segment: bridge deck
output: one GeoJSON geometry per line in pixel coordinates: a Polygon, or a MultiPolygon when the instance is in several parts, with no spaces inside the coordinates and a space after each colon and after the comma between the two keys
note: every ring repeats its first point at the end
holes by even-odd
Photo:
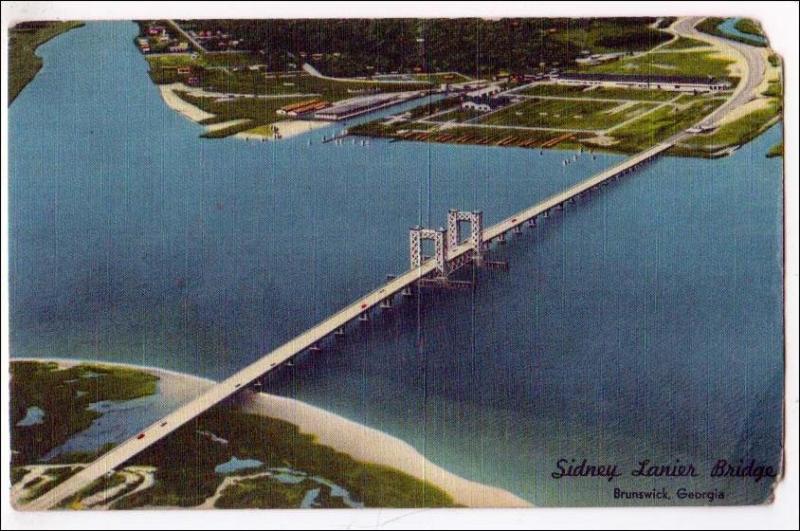
{"type": "MultiPolygon", "coordinates": [[[[435,261],[431,259],[423,263],[419,268],[410,270],[388,282],[229,377],[142,431],[144,435],[141,439],[134,437],[120,444],[90,464],[81,471],[53,489],[27,504],[26,510],[40,510],[51,508],[70,495],[84,488],[100,477],[117,467],[189,421],[242,390],[248,385],[321,340],[334,333],[337,329],[358,318],[360,314],[378,305],[386,298],[397,293],[436,270],[435,261]]],[[[544,212],[638,164],[655,156],[672,146],[672,141],[655,146],[536,204],[531,207],[484,230],[483,242],[487,243],[544,212]]],[[[451,249],[447,256],[450,261],[472,250],[467,242],[451,249]]]]}

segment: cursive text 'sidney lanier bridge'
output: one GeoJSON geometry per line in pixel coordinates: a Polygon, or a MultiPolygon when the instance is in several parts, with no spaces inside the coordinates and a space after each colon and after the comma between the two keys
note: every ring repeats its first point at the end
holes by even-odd
{"type": "Polygon", "coordinates": [[[44,510],[54,507],[71,495],[79,491],[180,427],[218,404],[257,383],[267,374],[306,350],[319,350],[321,341],[332,335],[343,335],[348,322],[367,320],[373,307],[388,308],[396,295],[412,295],[414,286],[436,285],[457,287],[464,282],[450,279],[451,274],[466,265],[472,263],[489,267],[504,267],[501,263],[485,260],[486,253],[493,242],[504,242],[508,233],[520,232],[526,224],[534,225],[538,216],[547,216],[551,209],[563,208],[564,204],[631,171],[661,154],[676,143],[680,134],[671,139],[627,159],[488,228],[484,228],[481,212],[464,212],[453,210],[449,212],[447,229],[412,228],[410,232],[410,248],[411,268],[403,274],[391,278],[383,285],[219,383],[150,426],[134,437],[120,444],[59,485],[25,505],[26,510],[44,510]],[[422,243],[426,240],[433,240],[434,256],[429,258],[422,255],[422,243]],[[463,221],[470,224],[470,237],[462,241],[458,227],[463,221]]]}

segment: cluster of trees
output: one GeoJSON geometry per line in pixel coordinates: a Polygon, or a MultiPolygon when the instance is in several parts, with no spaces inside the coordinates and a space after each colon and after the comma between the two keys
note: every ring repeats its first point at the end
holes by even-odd
{"type": "Polygon", "coordinates": [[[515,18],[492,20],[472,18],[456,19],[295,19],[186,21],[187,25],[215,31],[219,29],[243,41],[241,45],[261,53],[272,70],[284,68],[290,63],[310,62],[325,72],[334,75],[368,75],[375,72],[456,71],[478,76],[490,75],[501,71],[516,72],[536,70],[542,66],[567,66],[584,50],[597,51],[636,50],[645,49],[670,38],[666,33],[648,27],[655,19],[637,18],[573,19],[515,18]]]}

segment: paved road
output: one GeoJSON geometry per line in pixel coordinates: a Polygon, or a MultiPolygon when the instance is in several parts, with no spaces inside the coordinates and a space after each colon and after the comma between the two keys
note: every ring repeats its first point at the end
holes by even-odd
{"type": "MultiPolygon", "coordinates": [[[[269,372],[353,320],[391,295],[414,283],[435,270],[435,260],[428,260],[418,268],[410,270],[380,287],[221,382],[142,431],[142,435],[123,442],[87,466],[80,472],[25,506],[25,510],[43,510],[51,508],[72,494],[79,491],[199,415],[242,390],[269,372]]],[[[585,180],[580,183],[490,227],[484,233],[484,242],[489,242],[543,212],[637,164],[670,148],[688,134],[681,132],[653,147],[585,180]]],[[[735,48],[744,47],[743,53],[748,65],[756,68],[756,74],[746,73],[730,100],[704,121],[718,119],[720,109],[726,112],[748,101],[753,89],[763,76],[763,60],[748,51],[749,46],[742,44],[735,48]]],[[[707,41],[706,34],[697,34],[693,27],[700,19],[684,19],[677,22],[676,33],[707,41]]],[[[450,260],[463,254],[471,249],[467,242],[448,252],[450,260]]]]}
{"type": "Polygon", "coordinates": [[[200,51],[205,52],[206,50],[199,41],[193,37],[187,32],[180,27],[180,25],[173,20],[166,20],[170,25],[185,38],[191,42],[194,47],[200,51]]]}
{"type": "Polygon", "coordinates": [[[695,29],[695,25],[701,21],[704,17],[686,17],[680,19],[673,24],[672,29],[678,35],[708,42],[715,45],[729,47],[736,51],[744,58],[746,65],[742,77],[731,98],[719,107],[702,121],[703,124],[715,125],[723,117],[732,110],[745,104],[753,98],[757,88],[763,80],[766,70],[766,65],[762,52],[763,48],[752,46],[743,43],[706,34],[695,29]]]}
{"type": "MultiPolygon", "coordinates": [[[[165,437],[187,422],[242,390],[277,367],[336,331],[380,303],[388,297],[399,292],[435,270],[436,264],[434,260],[427,260],[418,268],[409,270],[346,307],[208,390],[142,431],[141,435],[128,439],[90,464],[78,473],[25,506],[25,510],[43,510],[53,507],[70,495],[86,487],[108,472],[118,467],[157,441],[165,437]]],[[[533,206],[486,229],[483,241],[487,243],[549,209],[671,147],[672,143],[661,143],[538,203],[533,206]]],[[[448,251],[448,259],[453,260],[472,250],[469,243],[464,243],[448,251]]]]}

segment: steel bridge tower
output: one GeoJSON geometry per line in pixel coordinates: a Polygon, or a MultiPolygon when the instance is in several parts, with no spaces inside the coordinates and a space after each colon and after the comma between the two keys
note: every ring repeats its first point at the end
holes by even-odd
{"type": "Polygon", "coordinates": [[[461,245],[461,222],[466,222],[470,223],[470,233],[469,242],[473,252],[472,259],[479,263],[481,262],[483,254],[483,219],[481,211],[466,212],[455,209],[450,209],[448,213],[447,240],[448,248],[452,250],[461,245]]]}
{"type": "Polygon", "coordinates": [[[410,264],[412,269],[419,268],[423,261],[422,250],[422,240],[429,240],[434,242],[434,258],[436,262],[436,267],[440,276],[445,277],[449,274],[447,259],[447,242],[444,228],[434,229],[428,229],[418,226],[414,226],[410,231],[409,241],[410,245],[410,264]]]}

